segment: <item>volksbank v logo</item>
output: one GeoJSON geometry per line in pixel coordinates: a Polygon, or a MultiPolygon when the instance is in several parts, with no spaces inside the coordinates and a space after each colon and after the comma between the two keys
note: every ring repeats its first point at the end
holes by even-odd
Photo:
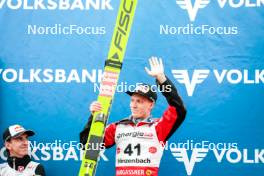
{"type": "MultiPolygon", "coordinates": [[[[201,148],[191,147],[190,149],[184,148],[170,148],[171,151],[176,160],[183,163],[184,164],[187,175],[192,175],[193,169],[194,169],[194,165],[198,163],[203,161],[204,159],[208,154],[210,152],[211,156],[214,156],[217,162],[218,163],[222,163],[227,161],[228,163],[233,164],[241,163],[250,165],[255,164],[262,165],[264,162],[264,149],[254,149],[253,151],[245,148],[246,149],[238,149],[237,146],[221,147],[219,147],[225,144],[223,143],[219,143],[217,144],[211,143],[211,145],[214,144],[214,147],[205,147],[201,148]],[[187,151],[190,151],[189,156],[187,151]],[[217,145],[220,144],[222,145],[217,145]]],[[[212,163],[212,159],[210,158],[211,159],[207,161],[211,163],[212,163]]]]}
{"type": "MultiPolygon", "coordinates": [[[[210,2],[210,0],[176,0],[176,4],[178,4],[182,9],[187,10],[190,20],[191,21],[193,22],[195,19],[199,9],[202,9],[206,7],[210,2]],[[191,2],[193,1],[194,3],[191,2]]],[[[264,0],[224,0],[218,0],[216,1],[221,9],[227,6],[228,6],[235,9],[243,7],[249,8],[253,8],[260,7],[264,6],[264,0]]]]}
{"type": "Polygon", "coordinates": [[[193,75],[191,79],[191,81],[187,70],[172,70],[173,75],[179,83],[184,84],[186,88],[188,96],[192,96],[194,91],[197,84],[201,84],[208,76],[210,71],[208,70],[194,70],[193,75]]]}
{"type": "Polygon", "coordinates": [[[226,81],[227,83],[232,84],[241,84],[239,83],[246,84],[264,84],[264,68],[263,70],[257,69],[253,71],[252,69],[251,71],[246,69],[242,70],[234,69],[228,70],[226,69],[222,70],[212,69],[214,70],[202,69],[195,69],[192,74],[191,79],[187,70],[172,70],[173,75],[176,80],[180,83],[185,85],[187,92],[188,96],[192,96],[197,85],[203,83],[205,79],[207,79],[212,70],[212,75],[215,79],[218,84],[221,84],[226,81]]]}
{"type": "Polygon", "coordinates": [[[194,148],[190,157],[188,157],[188,154],[186,149],[184,148],[172,148],[171,150],[173,155],[179,162],[183,162],[188,175],[191,175],[193,171],[195,163],[201,162],[206,156],[208,152],[208,149],[200,148],[194,148]]]}
{"type": "Polygon", "coordinates": [[[187,11],[189,15],[190,20],[193,21],[195,20],[198,10],[206,7],[210,2],[210,0],[196,0],[193,6],[191,0],[176,0],[176,2],[182,9],[187,10],[187,11]]]}

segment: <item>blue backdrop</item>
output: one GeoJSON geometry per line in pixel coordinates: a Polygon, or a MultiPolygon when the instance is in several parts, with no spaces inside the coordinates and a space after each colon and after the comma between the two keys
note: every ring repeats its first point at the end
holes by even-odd
{"type": "MultiPolygon", "coordinates": [[[[148,57],[153,56],[163,57],[166,75],[175,83],[186,105],[188,112],[186,119],[182,125],[170,139],[168,144],[177,144],[182,143],[186,145],[205,143],[214,146],[226,146],[226,148],[208,150],[202,160],[198,161],[194,150],[189,149],[183,163],[173,155],[175,147],[171,147],[165,150],[160,167],[160,175],[172,175],[179,176],[191,175],[195,176],[216,175],[262,176],[264,168],[263,109],[264,89],[264,18],[263,1],[231,0],[205,1],[171,0],[165,1],[139,0],[119,82],[129,85],[138,82],[146,82],[154,84],[154,80],[145,73],[144,67],[148,65],[148,57]],[[200,71],[205,72],[205,77],[198,79],[200,71]],[[180,79],[182,74],[185,79],[180,79]]],[[[6,1],[0,1],[0,91],[1,101],[0,128],[1,132],[10,125],[18,123],[35,131],[36,135],[31,138],[32,144],[46,145],[46,148],[33,150],[33,158],[44,165],[48,176],[62,175],[67,176],[77,175],[80,164],[80,156],[78,148],[79,133],[84,126],[89,116],[88,105],[97,98],[98,91],[94,91],[94,86],[100,79],[101,71],[107,56],[118,9],[119,1],[100,1],[99,7],[91,6],[87,10],[73,9],[65,9],[43,10],[38,6],[32,6],[32,10],[26,9],[26,5],[14,6],[6,1]],[[49,143],[55,143],[59,146],[51,148],[49,143]],[[82,73],[88,73],[89,77],[82,78],[82,73]],[[67,33],[71,25],[72,33],[67,33]],[[108,6],[104,6],[104,2],[109,2],[108,6]],[[63,143],[66,149],[62,149],[63,143]]],[[[116,121],[130,114],[129,105],[129,96],[119,91],[115,96],[109,122],[116,121]]],[[[115,153],[114,148],[104,152],[105,158],[101,159],[97,175],[114,175],[115,153]]],[[[159,117],[168,105],[160,93],[152,116],[159,117]]],[[[5,159],[3,147],[1,151],[1,163],[5,159]]],[[[21,1],[12,1],[14,5],[21,1]]]]}

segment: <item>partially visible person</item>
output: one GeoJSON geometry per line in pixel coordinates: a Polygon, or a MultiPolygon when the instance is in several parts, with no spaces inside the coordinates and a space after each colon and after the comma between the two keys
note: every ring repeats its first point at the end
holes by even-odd
{"type": "Polygon", "coordinates": [[[0,176],[45,176],[45,171],[43,166],[39,163],[32,161],[29,155],[28,156],[29,148],[29,142],[28,137],[33,136],[35,133],[31,130],[27,130],[23,127],[20,125],[14,125],[10,126],[4,131],[3,136],[4,144],[6,148],[7,154],[7,162],[0,164],[0,176]]]}

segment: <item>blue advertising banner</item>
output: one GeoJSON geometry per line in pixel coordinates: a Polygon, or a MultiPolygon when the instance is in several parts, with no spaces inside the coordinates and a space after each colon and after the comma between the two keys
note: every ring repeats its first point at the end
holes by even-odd
{"type": "MultiPolygon", "coordinates": [[[[153,55],[162,58],[166,74],[175,85],[185,104],[187,111],[186,119],[166,144],[160,166],[159,175],[186,176],[202,176],[209,175],[232,176],[263,176],[264,166],[264,115],[263,111],[264,93],[264,0],[170,0],[166,1],[138,0],[137,7],[124,59],[123,67],[121,72],[108,123],[115,122],[129,116],[131,112],[129,107],[130,97],[124,92],[142,82],[155,85],[155,80],[146,73],[143,67],[149,67],[148,59],[153,55]]],[[[82,146],[79,140],[79,135],[90,117],[89,104],[97,98],[105,60],[108,53],[120,1],[103,0],[0,0],[0,127],[1,135],[9,125],[19,124],[37,133],[30,138],[30,157],[44,166],[48,176],[69,176],[78,175],[82,156],[82,146]]],[[[116,146],[102,152],[96,176],[115,175],[115,164],[116,146]]],[[[162,94],[158,92],[158,99],[152,112],[153,117],[161,117],[168,105],[162,94]]],[[[1,138],[0,163],[6,162],[6,149],[1,138]]]]}

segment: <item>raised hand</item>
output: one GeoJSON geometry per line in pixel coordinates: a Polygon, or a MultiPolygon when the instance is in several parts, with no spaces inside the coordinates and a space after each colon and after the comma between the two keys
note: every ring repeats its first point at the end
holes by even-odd
{"type": "Polygon", "coordinates": [[[160,57],[159,59],[156,57],[153,57],[149,58],[150,69],[146,67],[145,68],[146,72],[151,76],[156,78],[160,83],[163,83],[166,79],[164,72],[164,68],[163,65],[162,60],[160,57]]]}

